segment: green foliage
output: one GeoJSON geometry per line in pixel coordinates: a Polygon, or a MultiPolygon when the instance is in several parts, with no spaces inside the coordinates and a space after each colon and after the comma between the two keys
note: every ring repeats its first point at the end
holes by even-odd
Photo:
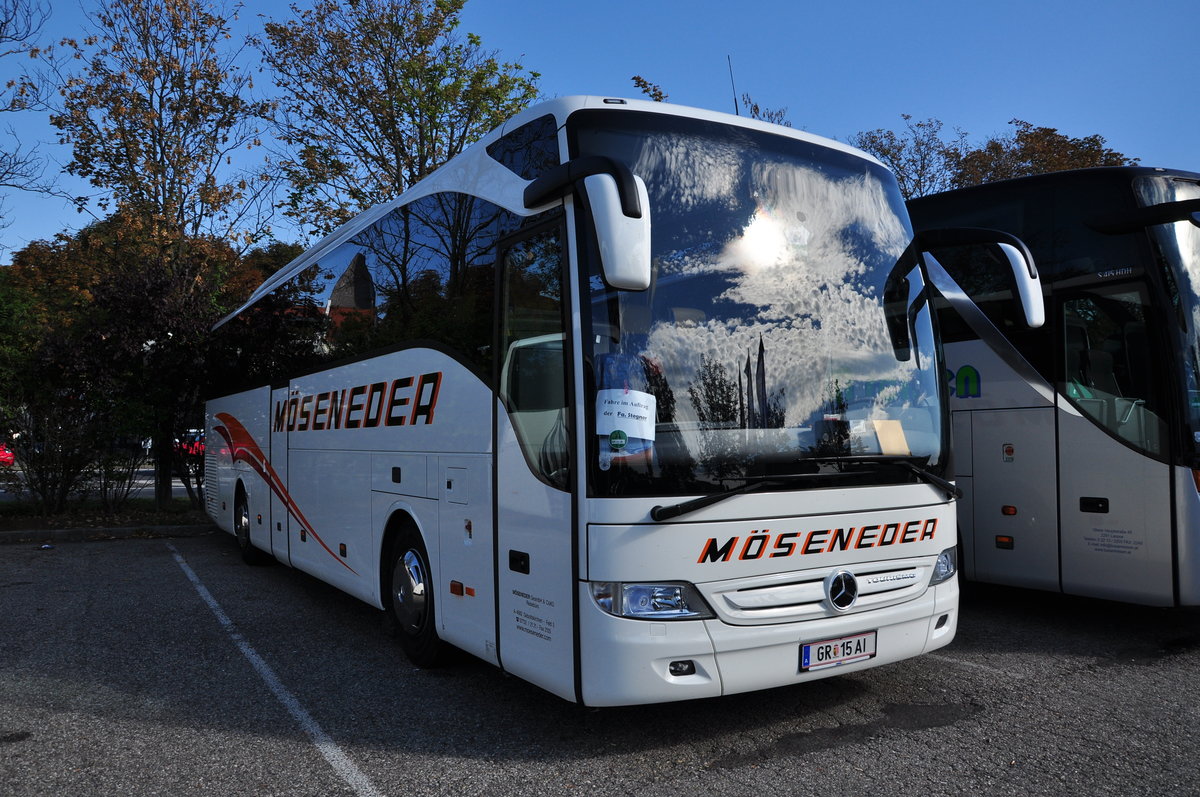
{"type": "Polygon", "coordinates": [[[13,301],[19,315],[13,341],[0,348],[0,355],[13,370],[0,386],[0,410],[10,431],[18,433],[13,446],[28,489],[47,513],[61,511],[69,495],[93,487],[114,510],[128,494],[127,485],[140,462],[142,439],[166,435],[168,444],[173,430],[188,423],[200,401],[200,375],[204,369],[203,343],[220,307],[216,288],[237,262],[229,245],[208,239],[192,239],[170,248],[161,247],[144,215],[116,215],[77,234],[35,244],[17,253],[0,287],[13,301]]]}
{"type": "Polygon", "coordinates": [[[478,36],[458,34],[459,13],[466,0],[317,0],[309,10],[293,5],[294,20],[266,22],[264,37],[256,41],[282,95],[274,117],[277,137],[291,149],[281,164],[291,188],[286,213],[321,233],[329,231],[362,210],[394,198],[536,98],[538,76],[483,49],[478,36]]]}

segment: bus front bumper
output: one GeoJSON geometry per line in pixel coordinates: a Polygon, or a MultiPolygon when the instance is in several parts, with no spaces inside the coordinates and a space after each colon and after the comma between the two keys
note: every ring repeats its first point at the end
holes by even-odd
{"type": "Polygon", "coordinates": [[[921,596],[897,605],[817,620],[766,625],[732,625],[716,620],[658,622],[617,618],[602,611],[592,600],[586,583],[580,585],[580,659],[584,704],[591,706],[631,705],[713,697],[789,685],[849,673],[906,659],[950,644],[957,629],[959,589],[956,577],[926,590],[921,596]],[[801,649],[804,644],[853,636],[875,631],[875,656],[862,661],[805,671],[801,667],[801,649]]]}

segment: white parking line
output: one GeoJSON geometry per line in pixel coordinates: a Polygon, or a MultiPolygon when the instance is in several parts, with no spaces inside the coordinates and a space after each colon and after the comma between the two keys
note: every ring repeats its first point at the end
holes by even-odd
{"type": "Polygon", "coordinates": [[[351,761],[317,723],[294,695],[290,693],[267,664],[238,631],[234,624],[171,542],[166,544],[175,559],[202,599],[206,603],[228,635],[258,673],[275,696],[301,726],[330,765],[351,787],[360,797],[381,797],[369,778],[351,761]]]}

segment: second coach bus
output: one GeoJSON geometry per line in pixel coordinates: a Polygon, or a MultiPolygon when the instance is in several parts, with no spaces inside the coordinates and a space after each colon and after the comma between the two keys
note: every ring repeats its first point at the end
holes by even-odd
{"type": "MultiPolygon", "coordinates": [[[[565,698],[589,705],[632,704],[706,697],[784,685],[897,661],[950,643],[957,625],[956,538],[944,383],[928,271],[892,175],[868,155],[802,132],[716,113],[623,99],[562,98],[525,111],[391,203],[365,212],[272,276],[213,332],[225,381],[208,404],[206,506],[218,525],[236,535],[248,560],[270,555],[389,612],[408,657],[428,666],[451,644],[565,698]]],[[[1040,300],[1028,258],[1007,242],[1007,271],[1040,300]]]]}
{"type": "Polygon", "coordinates": [[[1024,371],[996,358],[993,347],[950,317],[941,315],[949,371],[957,481],[966,494],[959,506],[965,576],[979,580],[1152,605],[1200,605],[1200,174],[1146,167],[1114,167],[1061,172],[959,190],[913,200],[908,204],[916,228],[978,224],[1019,235],[1035,256],[1046,295],[1047,323],[1034,331],[1023,326],[1011,293],[977,251],[935,249],[938,259],[995,323],[995,327],[1025,358],[1024,371]]]}

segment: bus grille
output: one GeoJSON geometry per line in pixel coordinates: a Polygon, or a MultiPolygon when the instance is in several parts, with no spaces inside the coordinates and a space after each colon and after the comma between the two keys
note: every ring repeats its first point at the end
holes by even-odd
{"type": "Polygon", "coordinates": [[[721,620],[734,625],[747,625],[802,621],[876,609],[901,603],[918,597],[926,591],[932,572],[932,564],[919,560],[868,563],[831,569],[814,570],[698,585],[721,620]],[[837,612],[825,600],[824,582],[827,575],[840,570],[846,570],[854,574],[859,584],[859,597],[849,612],[837,612]]]}

